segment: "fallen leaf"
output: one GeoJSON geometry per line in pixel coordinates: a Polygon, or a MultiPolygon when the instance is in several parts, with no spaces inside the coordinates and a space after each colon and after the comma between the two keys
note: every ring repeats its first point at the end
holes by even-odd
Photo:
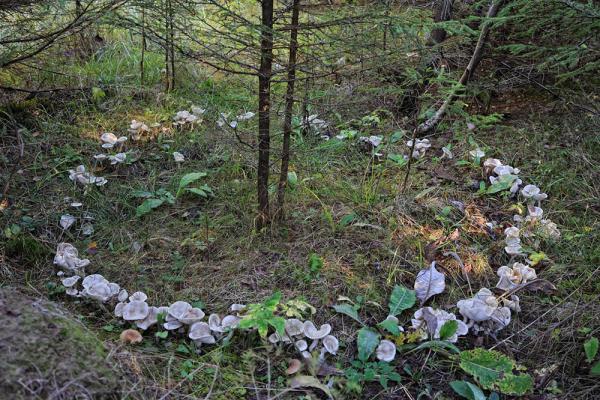
{"type": "Polygon", "coordinates": [[[292,378],[290,381],[290,386],[292,389],[307,388],[311,388],[318,389],[327,395],[330,399],[334,399],[329,388],[323,384],[316,378],[312,376],[304,375],[303,375],[292,378]]]}

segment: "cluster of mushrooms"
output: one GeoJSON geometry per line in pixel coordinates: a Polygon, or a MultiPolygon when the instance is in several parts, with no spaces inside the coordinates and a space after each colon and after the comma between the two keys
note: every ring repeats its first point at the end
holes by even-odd
{"type": "MultiPolygon", "coordinates": [[[[413,152],[412,155],[413,158],[418,159],[424,157],[425,153],[431,146],[429,139],[424,138],[426,139],[415,139],[413,152]]],[[[413,141],[412,139],[408,141],[407,140],[406,145],[409,149],[413,147],[413,141]]]]}
{"type": "Polygon", "coordinates": [[[188,124],[191,125],[198,122],[198,123],[202,122],[202,117],[206,110],[196,106],[192,106],[190,111],[186,110],[178,111],[173,119],[173,126],[183,126],[188,124]]]}
{"type": "Polygon", "coordinates": [[[238,121],[246,121],[254,117],[255,113],[248,111],[237,116],[233,119],[229,119],[229,113],[221,113],[216,123],[221,128],[226,125],[233,129],[236,129],[238,125],[238,121]]]}
{"type": "Polygon", "coordinates": [[[295,318],[290,318],[285,321],[285,332],[283,336],[275,332],[268,337],[269,342],[273,344],[292,344],[295,349],[306,359],[311,358],[311,352],[321,345],[319,360],[323,361],[326,354],[336,355],[339,348],[339,342],[337,338],[331,334],[332,328],[330,324],[323,324],[317,329],[313,322],[308,320],[304,322],[295,318]],[[310,344],[306,341],[311,340],[310,344]]]}

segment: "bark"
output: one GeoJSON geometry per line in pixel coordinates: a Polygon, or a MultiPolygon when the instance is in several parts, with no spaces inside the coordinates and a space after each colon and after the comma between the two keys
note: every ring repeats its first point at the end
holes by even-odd
{"type": "Polygon", "coordinates": [[[273,0],[262,0],[261,5],[261,42],[260,46],[261,56],[259,72],[259,105],[258,154],[257,188],[258,196],[258,214],[257,225],[259,229],[266,225],[269,219],[269,196],[268,191],[269,169],[270,145],[270,85],[272,71],[273,51],[273,0]]]}
{"type": "Polygon", "coordinates": [[[478,41],[468,64],[458,82],[444,102],[432,117],[420,124],[417,128],[417,134],[422,134],[428,132],[437,126],[445,114],[450,105],[456,98],[459,90],[462,86],[466,85],[472,76],[482,58],[483,50],[491,28],[491,22],[488,20],[496,16],[503,3],[503,0],[496,0],[491,4],[486,16],[487,20],[482,25],[478,41]]]}
{"type": "Polygon", "coordinates": [[[296,74],[296,64],[298,45],[298,28],[299,18],[300,0],[293,0],[292,7],[292,17],[291,21],[292,27],[290,34],[289,55],[287,76],[286,103],[284,114],[283,139],[281,166],[278,189],[278,216],[281,220],[285,217],[284,213],[285,191],[288,180],[288,174],[290,155],[290,145],[292,129],[292,119],[294,99],[294,90],[296,74]]]}
{"type": "MultiPolygon", "coordinates": [[[[434,21],[437,22],[449,21],[452,17],[453,0],[437,0],[434,11],[434,21]]],[[[434,28],[431,33],[431,38],[432,44],[439,43],[443,42],[447,36],[447,32],[442,28],[434,28]]]]}

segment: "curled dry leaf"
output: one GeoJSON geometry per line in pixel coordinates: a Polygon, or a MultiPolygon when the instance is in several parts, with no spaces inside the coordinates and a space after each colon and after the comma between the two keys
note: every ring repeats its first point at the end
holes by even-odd
{"type": "Polygon", "coordinates": [[[422,305],[431,297],[444,291],[445,287],[445,276],[435,268],[435,260],[429,268],[421,271],[418,274],[414,285],[416,296],[420,301],[422,305]]]}
{"type": "Polygon", "coordinates": [[[300,360],[296,359],[291,359],[293,360],[290,360],[288,368],[286,370],[286,374],[288,375],[292,375],[298,372],[302,367],[302,363],[300,360]]]}

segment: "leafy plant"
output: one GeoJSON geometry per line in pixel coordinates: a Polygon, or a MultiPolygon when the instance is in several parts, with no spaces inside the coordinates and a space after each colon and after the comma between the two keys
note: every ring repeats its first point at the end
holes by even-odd
{"type": "Polygon", "coordinates": [[[351,363],[351,367],[345,370],[345,374],[347,381],[346,386],[352,391],[359,393],[361,392],[365,382],[378,382],[382,387],[387,389],[389,381],[400,383],[402,377],[398,374],[393,366],[386,362],[363,362],[356,360],[351,363]]]}
{"type": "MultiPolygon", "coordinates": [[[[584,343],[584,351],[586,355],[587,363],[591,364],[596,357],[598,353],[599,345],[599,341],[596,337],[592,337],[584,343]]],[[[591,367],[590,372],[591,375],[600,375],[600,359],[591,367]]]]}
{"type": "Polygon", "coordinates": [[[315,253],[311,253],[309,256],[308,260],[309,274],[310,279],[313,279],[318,277],[324,265],[324,263],[323,259],[319,255],[315,253]]]}
{"type": "Polygon", "coordinates": [[[208,175],[204,172],[193,172],[185,175],[181,178],[178,187],[175,197],[178,198],[187,192],[195,194],[202,197],[207,198],[214,195],[213,191],[207,184],[197,187],[188,187],[193,183],[197,181],[202,178],[208,175]]]}
{"type": "Polygon", "coordinates": [[[405,287],[400,285],[396,285],[393,290],[388,304],[389,308],[389,315],[395,316],[399,315],[403,311],[412,308],[416,302],[416,296],[414,291],[410,290],[405,287]]]}
{"type": "Polygon", "coordinates": [[[139,191],[134,193],[134,197],[141,197],[146,199],[136,208],[136,216],[140,217],[149,213],[153,210],[157,208],[166,203],[169,204],[175,204],[175,198],[172,193],[163,188],[162,188],[153,193],[145,191],[139,191]]]}
{"type": "Polygon", "coordinates": [[[530,375],[520,372],[525,368],[517,366],[514,361],[502,353],[492,350],[478,348],[471,350],[461,352],[459,356],[460,360],[460,367],[467,373],[474,377],[480,386],[486,389],[496,390],[504,394],[515,395],[523,395],[531,391],[533,384],[533,380],[530,375]]]}
{"type": "Polygon", "coordinates": [[[488,398],[479,387],[469,382],[465,381],[453,381],[449,384],[455,392],[462,397],[471,400],[496,400],[500,398],[496,393],[492,393],[488,398]]]}
{"type": "Polygon", "coordinates": [[[366,361],[373,354],[379,343],[380,336],[377,332],[372,329],[367,327],[362,327],[358,332],[357,342],[358,348],[358,359],[362,361],[366,361]]]}
{"type": "Polygon", "coordinates": [[[262,303],[255,303],[247,305],[247,311],[240,322],[239,327],[243,329],[252,328],[256,328],[262,338],[266,338],[269,330],[269,326],[274,327],[277,333],[283,336],[285,327],[285,319],[275,315],[275,313],[281,300],[281,292],[276,292],[262,303]]]}

